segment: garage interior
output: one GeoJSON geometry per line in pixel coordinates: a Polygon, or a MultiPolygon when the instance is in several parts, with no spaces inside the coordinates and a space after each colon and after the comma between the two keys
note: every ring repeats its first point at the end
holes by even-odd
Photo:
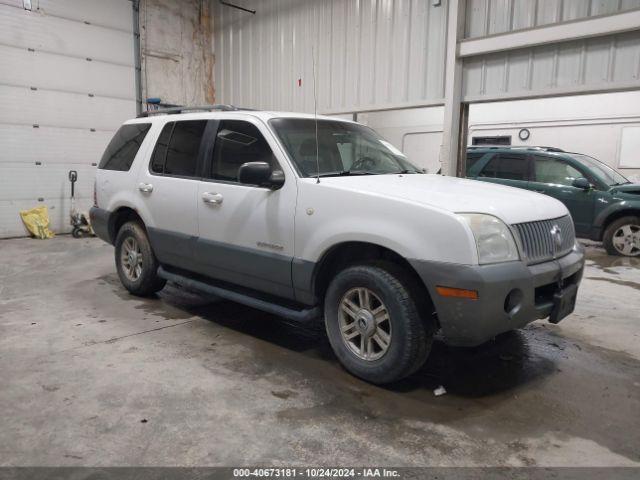
{"type": "Polygon", "coordinates": [[[123,122],[157,106],[227,104],[262,110],[318,113],[357,121],[374,128],[428,173],[465,177],[467,146],[501,142],[520,147],[543,145],[594,156],[635,183],[640,177],[640,0],[231,0],[0,0],[0,295],[0,465],[4,467],[215,466],[560,467],[640,467],[640,257],[609,256],[598,241],[584,240],[587,262],[575,312],[556,326],[541,320],[471,349],[449,347],[437,341],[425,367],[402,382],[382,387],[363,382],[342,369],[332,352],[321,324],[304,327],[245,306],[201,296],[172,283],[155,297],[143,299],[129,295],[118,280],[111,246],[94,237],[71,237],[69,170],[76,170],[75,205],[87,212],[92,205],[95,172],[106,145],[123,122]],[[30,239],[19,212],[46,205],[54,239],[30,239]]]}

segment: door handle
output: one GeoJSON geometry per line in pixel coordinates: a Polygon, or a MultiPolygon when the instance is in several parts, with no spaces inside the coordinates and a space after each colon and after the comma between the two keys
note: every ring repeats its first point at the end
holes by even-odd
{"type": "Polygon", "coordinates": [[[151,193],[153,190],[153,185],[151,184],[145,183],[141,183],[138,185],[138,189],[142,192],[147,193],[151,193]]]}
{"type": "Polygon", "coordinates": [[[202,198],[205,203],[214,204],[222,204],[223,200],[223,196],[218,193],[206,192],[202,194],[202,198]]]}

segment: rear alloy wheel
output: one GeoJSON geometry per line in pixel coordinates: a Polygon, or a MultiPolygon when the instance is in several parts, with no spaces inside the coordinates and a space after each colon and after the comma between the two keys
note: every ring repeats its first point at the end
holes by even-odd
{"type": "Polygon", "coordinates": [[[633,257],[640,255],[640,218],[631,216],[621,218],[611,223],[605,231],[603,238],[603,242],[606,249],[609,254],[633,257]]]}
{"type": "Polygon", "coordinates": [[[115,243],[115,256],[116,266],[121,283],[130,293],[140,296],[146,296],[161,290],[167,281],[157,276],[159,264],[152,250],[144,228],[139,223],[131,221],[124,224],[119,231],[115,243]]]}
{"type": "Polygon", "coordinates": [[[423,365],[429,353],[433,336],[432,329],[421,319],[418,301],[423,294],[417,288],[414,281],[400,268],[393,264],[378,263],[351,266],[338,273],[331,282],[326,292],[324,305],[325,325],[330,343],[341,364],[351,373],[369,382],[381,384],[397,381],[413,373],[423,365]]]}

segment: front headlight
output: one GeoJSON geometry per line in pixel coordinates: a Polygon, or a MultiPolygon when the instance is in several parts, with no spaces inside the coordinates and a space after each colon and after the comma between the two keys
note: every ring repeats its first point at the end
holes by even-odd
{"type": "Polygon", "coordinates": [[[465,220],[472,231],[475,238],[478,255],[479,264],[490,264],[518,260],[519,256],[515,241],[511,232],[505,223],[492,215],[468,213],[470,214],[459,214],[460,217],[465,220]]]}

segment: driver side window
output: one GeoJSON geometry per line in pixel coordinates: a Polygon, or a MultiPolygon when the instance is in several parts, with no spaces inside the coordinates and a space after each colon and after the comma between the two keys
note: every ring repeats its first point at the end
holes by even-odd
{"type": "Polygon", "coordinates": [[[255,125],[249,122],[237,120],[222,120],[220,124],[216,135],[212,160],[211,178],[224,181],[237,182],[239,166],[247,162],[266,162],[274,169],[278,168],[273,153],[266,140],[255,125]]]}
{"type": "Polygon", "coordinates": [[[579,171],[567,163],[563,161],[550,157],[534,155],[533,159],[534,163],[534,181],[542,183],[555,184],[571,186],[574,180],[583,176],[579,171]]]}

